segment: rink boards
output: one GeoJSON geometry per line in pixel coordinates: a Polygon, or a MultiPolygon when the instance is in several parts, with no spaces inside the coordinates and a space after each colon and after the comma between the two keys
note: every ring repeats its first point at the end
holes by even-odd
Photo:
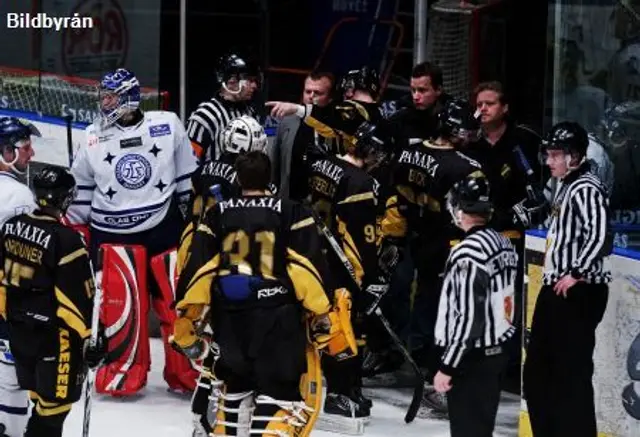
{"type": "MultiPolygon", "coordinates": [[[[594,357],[595,370],[594,384],[599,437],[637,437],[640,433],[640,405],[636,405],[633,414],[627,412],[623,405],[623,391],[632,384],[630,373],[632,367],[640,366],[640,356],[636,356],[636,360],[632,360],[630,347],[636,336],[640,335],[640,253],[623,249],[616,249],[610,260],[614,280],[610,287],[609,299],[603,320],[597,329],[596,346],[594,357]]],[[[526,303],[524,307],[527,329],[530,329],[535,302],[540,289],[545,247],[546,232],[536,230],[527,232],[526,241],[526,272],[528,280],[526,292],[526,303]]],[[[526,400],[522,400],[519,437],[532,437],[526,410],[526,400]]],[[[640,390],[640,381],[636,381],[636,385],[640,390]]],[[[634,350],[634,356],[640,353],[634,350]]]]}

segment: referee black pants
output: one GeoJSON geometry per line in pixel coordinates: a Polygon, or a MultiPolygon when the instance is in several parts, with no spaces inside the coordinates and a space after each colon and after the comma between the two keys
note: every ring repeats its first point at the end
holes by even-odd
{"type": "Polygon", "coordinates": [[[608,298],[608,286],[604,284],[590,284],[579,282],[569,290],[567,298],[556,295],[552,286],[543,286],[537,300],[533,317],[523,376],[524,390],[534,437],[563,437],[567,436],[596,437],[597,432],[592,379],[594,370],[593,357],[595,345],[595,331],[604,314],[608,298]]]}
{"type": "Polygon", "coordinates": [[[469,351],[464,358],[460,370],[460,374],[452,378],[452,387],[447,393],[447,398],[451,437],[492,437],[501,393],[501,380],[508,362],[508,355],[499,346],[493,349],[469,351]],[[496,355],[486,355],[492,352],[496,355]]]}

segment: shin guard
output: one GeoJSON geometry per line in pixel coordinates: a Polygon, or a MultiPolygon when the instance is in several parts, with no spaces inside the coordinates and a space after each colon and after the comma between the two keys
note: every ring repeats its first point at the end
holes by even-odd
{"type": "Polygon", "coordinates": [[[150,359],[148,319],[149,295],[147,289],[147,261],[146,250],[143,246],[131,245],[123,246],[104,244],[100,246],[97,280],[103,289],[103,302],[99,318],[105,329],[105,333],[108,340],[107,364],[99,369],[96,376],[95,386],[98,393],[104,393],[116,396],[126,396],[135,394],[146,385],[148,372],[150,368],[150,359]]]}
{"type": "Polygon", "coordinates": [[[177,314],[174,308],[175,304],[176,268],[177,254],[176,250],[170,250],[151,258],[151,269],[160,291],[160,297],[153,299],[152,304],[156,315],[159,320],[165,355],[165,363],[163,375],[170,389],[180,391],[194,391],[199,374],[193,367],[189,359],[170,345],[168,339],[173,332],[174,324],[177,314]]]}

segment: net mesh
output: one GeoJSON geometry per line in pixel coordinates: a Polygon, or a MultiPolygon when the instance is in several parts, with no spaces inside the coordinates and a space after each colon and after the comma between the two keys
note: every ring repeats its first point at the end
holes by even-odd
{"type": "MultiPolygon", "coordinates": [[[[58,75],[50,73],[18,69],[0,66],[0,100],[3,108],[23,111],[36,112],[44,115],[61,117],[70,116],[77,122],[91,122],[98,114],[97,110],[99,82],[92,80],[58,75]]],[[[166,109],[168,105],[168,97],[167,93],[144,87],[141,92],[141,106],[143,110],[166,109]]]]}
{"type": "Polygon", "coordinates": [[[468,98],[469,93],[473,86],[472,53],[474,46],[471,36],[472,31],[474,8],[460,6],[460,0],[442,0],[431,7],[429,18],[427,48],[427,59],[440,67],[443,72],[444,89],[450,94],[459,98],[468,98]]]}

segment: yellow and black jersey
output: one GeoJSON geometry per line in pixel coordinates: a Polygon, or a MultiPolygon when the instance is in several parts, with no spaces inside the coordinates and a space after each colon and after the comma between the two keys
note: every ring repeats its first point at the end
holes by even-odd
{"type": "Polygon", "coordinates": [[[49,324],[55,327],[64,327],[76,332],[82,338],[87,338],[90,334],[94,289],[94,284],[87,249],[79,233],[63,225],[56,219],[39,211],[33,213],[20,215],[8,220],[2,230],[2,245],[1,250],[3,285],[6,291],[6,310],[7,320],[33,324],[49,324]]]}
{"type": "Polygon", "coordinates": [[[346,153],[345,144],[354,144],[356,140],[354,136],[357,130],[363,122],[367,122],[376,124],[382,120],[379,104],[352,100],[336,101],[324,107],[313,105],[310,111],[304,119],[305,123],[311,127],[322,137],[338,139],[338,145],[336,150],[326,151],[335,154],[342,154],[346,153]]]}
{"type": "Polygon", "coordinates": [[[235,163],[236,155],[224,154],[217,160],[209,161],[200,166],[191,176],[193,191],[191,212],[194,223],[209,209],[215,204],[215,200],[209,190],[216,184],[220,186],[221,192],[223,198],[229,198],[240,194],[240,189],[237,183],[237,176],[235,168],[235,163]]]}
{"type": "MultiPolygon", "coordinates": [[[[325,223],[340,242],[345,253],[354,267],[357,279],[360,286],[375,282],[377,277],[377,255],[378,233],[376,224],[378,215],[377,204],[379,188],[379,183],[362,169],[338,157],[327,157],[312,162],[309,183],[310,200],[312,208],[325,223]]],[[[337,271],[343,271],[340,267],[337,271]]]]}
{"type": "Polygon", "coordinates": [[[392,169],[391,182],[393,194],[387,199],[384,217],[381,223],[381,230],[383,237],[401,238],[407,236],[409,232],[416,233],[421,236],[431,235],[441,238],[448,237],[446,230],[452,229],[450,216],[446,208],[446,195],[454,184],[470,174],[482,171],[479,163],[453,147],[446,145],[438,145],[428,140],[414,146],[406,146],[396,154],[392,169]]]}
{"type": "Polygon", "coordinates": [[[321,253],[321,242],[314,219],[310,210],[295,202],[269,195],[232,197],[219,203],[207,213],[194,234],[191,255],[180,275],[177,290],[178,310],[191,306],[212,304],[212,294],[224,287],[225,278],[235,280],[235,291],[243,289],[248,295],[231,297],[224,302],[235,299],[239,306],[284,304],[299,301],[309,311],[315,314],[323,314],[330,310],[329,298],[324,290],[334,290],[327,285],[328,269],[321,253]],[[245,277],[250,285],[245,288],[245,277]]]}

